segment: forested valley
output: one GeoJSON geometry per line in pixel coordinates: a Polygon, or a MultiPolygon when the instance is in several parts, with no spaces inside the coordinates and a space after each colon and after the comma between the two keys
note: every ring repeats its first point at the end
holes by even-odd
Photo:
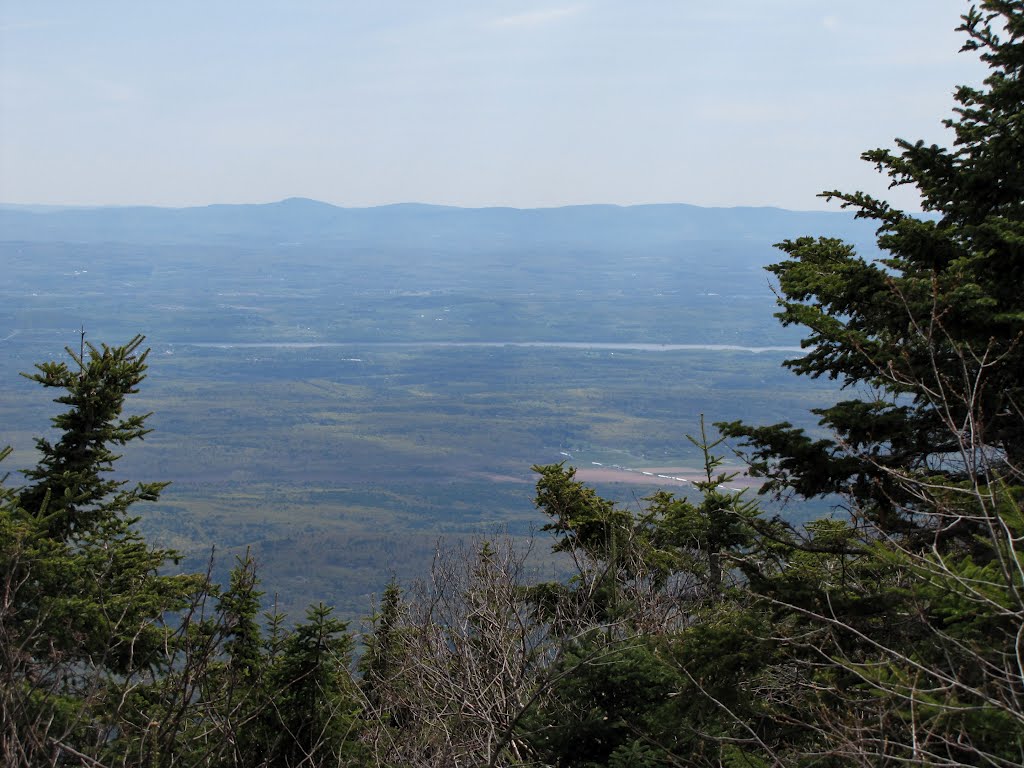
{"type": "Polygon", "coordinates": [[[695,424],[686,439],[701,468],[691,490],[655,491],[636,506],[614,502],[580,479],[571,459],[534,465],[534,503],[546,525],[535,535],[462,537],[438,551],[425,578],[389,582],[362,633],[317,601],[300,617],[283,614],[252,555],[238,551],[224,579],[143,536],[139,523],[167,483],[126,481],[113,467],[151,434],[147,415],[132,407],[152,362],[142,336],[112,347],[84,335],[62,360],[39,362],[27,378],[56,393],[51,434],[37,439],[35,465],[0,485],[0,759],[8,766],[394,766],[1018,766],[1024,763],[1024,48],[1024,1],[987,0],[963,17],[964,49],[990,67],[983,87],[957,89],[951,149],[907,140],[863,155],[895,184],[917,188],[925,216],[907,214],[863,193],[826,193],[877,230],[878,258],[836,237],[798,236],[779,243],[784,258],[772,266],[781,325],[798,330],[802,349],[783,364],[791,375],[841,384],[811,414],[817,430],[801,427],[806,413],[767,426],[755,413],[695,424]],[[827,513],[806,522],[786,519],[767,505],[790,498],[826,501],[827,513]],[[738,487],[731,450],[741,453],[760,493],[738,487]],[[530,565],[540,549],[546,569],[530,565]]]}

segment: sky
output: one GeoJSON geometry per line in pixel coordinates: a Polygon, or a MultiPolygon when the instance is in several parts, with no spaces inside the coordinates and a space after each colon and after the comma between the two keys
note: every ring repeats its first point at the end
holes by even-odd
{"type": "Polygon", "coordinates": [[[802,210],[830,208],[817,194],[827,189],[866,190],[912,210],[917,199],[911,190],[894,190],[859,156],[864,149],[892,146],[894,138],[950,143],[940,121],[951,115],[955,85],[980,83],[986,71],[972,54],[958,54],[963,37],[954,31],[969,4],[961,0],[535,0],[531,2],[496,0],[177,0],[170,2],[91,0],[0,0],[0,203],[181,206],[272,201],[299,195],[349,207],[412,202],[467,206],[543,207],[591,203],[632,204],[678,202],[709,206],[774,206],[802,210]]]}

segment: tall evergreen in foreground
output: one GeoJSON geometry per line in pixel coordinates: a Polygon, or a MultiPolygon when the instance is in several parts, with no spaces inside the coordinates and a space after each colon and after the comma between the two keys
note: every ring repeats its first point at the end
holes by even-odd
{"type": "Polygon", "coordinates": [[[158,767],[184,765],[289,768],[362,764],[358,746],[360,697],[350,676],[352,639],[345,626],[323,605],[311,608],[306,621],[288,629],[279,615],[272,618],[269,637],[257,622],[262,594],[252,556],[240,557],[225,591],[202,575],[164,575],[177,553],[148,545],[137,531],[136,505],[157,499],[166,483],[130,483],[112,477],[120,448],[147,435],[146,415],[123,416],[125,402],[145,377],[147,352],[138,336],[121,347],[82,345],[81,351],[67,350],[71,362],[43,362],[29,378],[62,393],[54,400],[67,409],[52,419],[58,437],[36,441],[40,461],[23,473],[28,485],[14,489],[0,484],[0,764],[14,768],[61,765],[158,767]]]}
{"type": "Polygon", "coordinates": [[[0,607],[3,731],[0,735],[0,756],[6,765],[32,765],[71,760],[76,752],[106,749],[127,701],[126,692],[148,685],[161,670],[172,635],[161,623],[165,614],[185,608],[203,581],[197,577],[160,575],[158,571],[175,553],[148,545],[135,529],[134,505],[156,499],[165,483],[141,483],[132,487],[110,477],[118,457],[114,449],[144,437],[146,415],[122,416],[124,402],[144,377],[146,353],[141,351],[141,336],[124,345],[116,347],[84,345],[81,352],[68,351],[73,363],[41,363],[29,378],[62,393],[54,400],[68,409],[51,420],[60,437],[55,441],[38,439],[39,464],[23,473],[30,483],[25,489],[4,489],[0,511],[0,559],[4,599],[0,607]]]}
{"type": "MultiPolygon", "coordinates": [[[[803,237],[779,245],[790,258],[768,268],[779,280],[782,324],[806,327],[805,354],[784,364],[799,375],[836,379],[852,397],[815,412],[832,437],[816,440],[787,424],[756,428],[738,423],[725,425],[726,434],[746,440],[756,469],[768,479],[767,490],[811,497],[841,492],[855,500],[858,514],[889,532],[910,535],[922,528],[919,546],[929,546],[935,521],[930,500],[919,498],[915,481],[930,478],[988,484],[1021,468],[1024,458],[1024,179],[1024,4],[997,0],[969,10],[960,29],[968,36],[964,51],[977,51],[991,69],[983,88],[958,87],[956,116],[944,122],[956,135],[953,149],[900,140],[895,151],[880,149],[863,154],[897,185],[915,187],[928,218],[911,216],[865,194],[834,191],[826,194],[878,225],[878,245],[888,256],[876,262],[863,259],[852,247],[836,239],[803,237]]],[[[977,524],[966,521],[943,533],[943,538],[967,541],[980,530],[977,524]]]]}
{"type": "Polygon", "coordinates": [[[1024,672],[1019,664],[1024,614],[1024,270],[1024,2],[989,0],[963,16],[964,50],[978,53],[991,69],[982,88],[957,88],[952,149],[899,140],[895,151],[878,149],[863,154],[896,184],[917,189],[926,217],[913,217],[863,193],[827,193],[878,225],[878,245],[887,255],[874,263],[836,239],[802,237],[779,245],[790,258],[769,268],[779,279],[780,321],[807,328],[804,356],[785,362],[797,375],[833,377],[851,393],[848,398],[815,412],[827,436],[816,439],[786,423],[760,428],[736,422],[719,426],[741,442],[768,492],[814,497],[837,493],[850,518],[820,521],[781,550],[784,567],[767,576],[746,562],[752,585],[788,632],[790,690],[781,700],[802,702],[804,720],[815,729],[816,753],[860,764],[1018,765],[1024,763],[1024,672]]]}

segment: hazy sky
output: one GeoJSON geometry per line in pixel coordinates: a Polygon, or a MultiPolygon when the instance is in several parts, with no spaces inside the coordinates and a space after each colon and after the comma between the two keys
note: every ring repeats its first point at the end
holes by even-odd
{"type": "MultiPolygon", "coordinates": [[[[0,0],[0,202],[16,203],[193,205],[220,202],[264,202],[298,195],[353,207],[411,200],[465,206],[550,206],[581,203],[687,202],[703,205],[773,205],[801,210],[825,206],[814,195],[825,188],[885,190],[885,182],[858,158],[861,151],[903,138],[947,141],[939,121],[950,114],[954,84],[979,82],[985,71],[972,55],[957,53],[963,39],[953,31],[968,3],[957,0],[537,0],[526,2],[478,0],[334,0],[177,0],[173,2],[50,0],[0,0]]],[[[906,206],[910,196],[889,196],[906,206]]]]}

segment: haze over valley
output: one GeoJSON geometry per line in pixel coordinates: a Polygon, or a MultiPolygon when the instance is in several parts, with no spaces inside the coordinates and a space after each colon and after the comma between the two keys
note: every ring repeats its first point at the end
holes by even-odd
{"type": "Polygon", "coordinates": [[[835,233],[870,249],[872,231],[845,214],[665,206],[596,206],[535,210],[392,206],[374,209],[341,209],[312,201],[288,200],[278,204],[181,209],[0,210],[6,280],[0,291],[0,362],[9,375],[0,393],[0,412],[15,450],[9,468],[33,463],[32,438],[54,409],[45,393],[14,374],[77,345],[82,326],[92,342],[120,343],[142,332],[151,348],[150,373],[132,407],[151,412],[154,432],[124,458],[125,476],[171,480],[173,484],[143,522],[148,536],[188,552],[191,567],[204,562],[216,541],[222,563],[251,546],[286,605],[302,605],[314,594],[335,600],[346,613],[358,614],[390,570],[410,576],[426,564],[438,538],[507,528],[520,535],[541,524],[532,504],[532,464],[566,461],[620,502],[630,505],[660,486],[683,493],[698,461],[686,438],[700,420],[782,421],[828,399],[832,384],[796,380],[779,363],[799,351],[799,334],[774,320],[775,300],[764,266],[783,257],[771,243],[809,233],[835,233]]]}

